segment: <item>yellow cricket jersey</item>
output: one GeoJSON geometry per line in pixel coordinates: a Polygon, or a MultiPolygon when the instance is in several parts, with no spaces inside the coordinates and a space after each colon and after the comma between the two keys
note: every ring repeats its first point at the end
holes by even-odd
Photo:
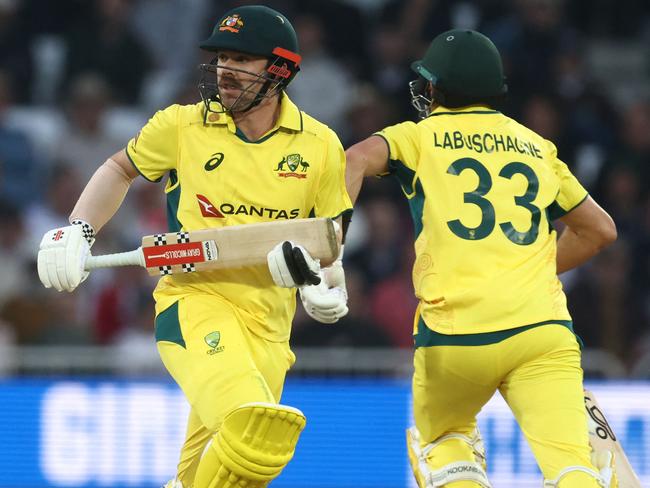
{"type": "Polygon", "coordinates": [[[554,145],[507,116],[483,106],[472,106],[459,109],[437,108],[429,117],[419,123],[405,122],[376,133],[387,141],[390,154],[389,169],[398,179],[410,205],[416,236],[413,281],[422,317],[429,328],[443,334],[468,334],[492,332],[554,320],[570,320],[562,287],[556,273],[556,234],[550,222],[570,211],[587,197],[587,192],[559,159],[554,145]]]}
{"type": "MultiPolygon", "coordinates": [[[[351,209],[351,203],[345,188],[345,155],[339,140],[334,132],[297,108],[284,94],[281,99],[281,110],[276,126],[258,141],[250,142],[237,129],[230,115],[210,113],[206,115],[203,103],[185,106],[173,105],[155,114],[127,147],[128,158],[147,180],[158,181],[168,174],[166,186],[169,231],[190,230],[317,216],[334,218],[351,209]]],[[[290,326],[295,310],[295,290],[275,286],[266,265],[239,269],[169,275],[161,278],[154,293],[157,314],[187,294],[207,294],[235,305],[253,332],[272,341],[288,340],[290,326]]]]}

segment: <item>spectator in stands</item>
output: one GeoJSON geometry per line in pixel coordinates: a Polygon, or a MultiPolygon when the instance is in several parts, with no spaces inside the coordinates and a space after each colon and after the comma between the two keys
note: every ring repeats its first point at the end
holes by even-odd
{"type": "MultiPolygon", "coordinates": [[[[339,62],[344,64],[355,78],[364,78],[369,71],[368,47],[367,42],[371,26],[361,9],[363,3],[346,0],[330,0],[326,1],[318,0],[293,0],[296,18],[302,14],[318,18],[325,28],[323,33],[325,48],[328,53],[339,62]]],[[[366,3],[366,8],[374,5],[366,3]]]]}
{"type": "Polygon", "coordinates": [[[529,93],[547,93],[555,87],[554,70],[557,59],[564,51],[574,49],[577,41],[576,32],[567,25],[565,18],[565,2],[561,0],[525,0],[523,1],[514,1],[510,15],[506,15],[493,22],[487,23],[482,31],[494,41],[502,54],[509,84],[520,89],[509,91],[509,98],[519,106],[524,96],[529,93]]]}
{"type": "Polygon", "coordinates": [[[118,358],[116,362],[117,370],[123,374],[140,375],[159,370],[160,366],[159,354],[155,345],[154,334],[151,324],[155,315],[153,303],[150,299],[150,291],[146,294],[137,296],[133,302],[134,307],[128,323],[116,336],[113,342],[115,354],[118,358]]]}
{"type": "Polygon", "coordinates": [[[408,38],[404,37],[400,28],[392,22],[378,26],[372,34],[370,42],[370,51],[372,60],[371,83],[378,90],[382,99],[390,101],[394,107],[393,120],[399,120],[414,118],[414,113],[407,94],[403,88],[412,77],[409,71],[409,47],[408,38]]]}
{"type": "Polygon", "coordinates": [[[622,115],[622,122],[620,132],[620,142],[614,153],[610,153],[608,162],[600,176],[600,186],[599,190],[604,196],[605,202],[619,225],[623,237],[637,239],[639,231],[638,222],[640,207],[650,190],[650,103],[641,102],[628,107],[622,115]]]}
{"type": "Polygon", "coordinates": [[[19,130],[9,127],[5,119],[7,113],[14,104],[11,82],[7,73],[0,70],[0,190],[4,198],[21,208],[38,198],[41,190],[39,174],[39,163],[35,155],[31,142],[26,134],[19,130]]]}
{"type": "Polygon", "coordinates": [[[84,313],[84,301],[88,295],[82,294],[62,294],[60,295],[48,295],[44,300],[44,305],[47,315],[47,319],[37,338],[37,343],[44,345],[92,345],[92,331],[88,326],[87,318],[84,313]]]}
{"type": "Polygon", "coordinates": [[[617,242],[592,260],[591,265],[578,270],[579,277],[567,297],[576,332],[583,340],[586,347],[599,348],[615,354],[629,366],[637,356],[635,352],[638,339],[649,327],[644,315],[642,305],[635,290],[628,279],[633,265],[630,247],[628,243],[619,238],[617,242]]]}
{"type": "Polygon", "coordinates": [[[0,273],[0,307],[10,299],[26,292],[28,285],[31,271],[30,266],[33,257],[31,251],[25,244],[25,227],[22,215],[17,207],[9,201],[0,199],[0,228],[4,230],[0,234],[0,260],[3,264],[2,273],[0,273]]]}
{"type": "Polygon", "coordinates": [[[636,37],[647,28],[647,21],[650,16],[650,3],[642,0],[618,0],[614,2],[607,0],[572,0],[565,3],[570,17],[571,24],[579,27],[585,37],[594,38],[627,39],[636,37]]]}
{"type": "Polygon", "coordinates": [[[365,246],[359,251],[349,256],[349,260],[352,266],[360,270],[370,286],[374,286],[381,281],[392,276],[400,268],[405,234],[402,230],[401,220],[398,208],[392,201],[386,198],[377,197],[364,205],[365,214],[368,221],[368,234],[365,246]]]}
{"type": "MultiPolygon", "coordinates": [[[[151,278],[139,268],[133,267],[125,267],[113,270],[112,279],[106,281],[98,293],[94,311],[94,343],[105,345],[124,340],[123,334],[129,334],[128,327],[139,326],[144,302],[150,301],[150,297],[157,280],[151,278]]],[[[154,315],[149,315],[147,324],[151,339],[153,332],[151,325],[154,315]]],[[[155,352],[155,341],[152,345],[155,352]]]]}
{"type": "Polygon", "coordinates": [[[415,257],[412,245],[403,244],[400,255],[400,267],[394,274],[378,283],[373,289],[369,297],[369,302],[374,323],[390,337],[392,347],[407,348],[412,348],[414,344],[412,322],[415,315],[418,300],[415,296],[412,281],[412,270],[415,257]]]}
{"type": "Polygon", "coordinates": [[[10,84],[15,87],[15,98],[18,103],[26,103],[30,99],[33,74],[32,56],[30,50],[30,45],[25,35],[25,25],[20,17],[19,2],[15,1],[1,1],[0,6],[0,65],[6,78],[3,83],[10,84]]]}
{"type": "Polygon", "coordinates": [[[108,82],[114,92],[117,103],[131,104],[138,103],[145,77],[150,71],[152,64],[149,54],[130,29],[128,22],[133,4],[127,0],[97,0],[92,18],[80,18],[78,27],[70,32],[67,39],[66,84],[69,83],[81,73],[88,72],[95,72],[108,82]]]}
{"type": "Polygon", "coordinates": [[[356,87],[353,93],[351,104],[346,111],[346,124],[347,130],[342,141],[345,146],[360,140],[368,134],[372,133],[394,122],[395,104],[392,99],[386,99],[382,98],[375,88],[366,84],[361,84],[356,87]]]}
{"type": "Polygon", "coordinates": [[[571,166],[575,149],[574,142],[569,131],[565,125],[565,119],[560,115],[561,105],[561,101],[551,96],[535,95],[525,100],[522,110],[522,123],[545,138],[554,142],[558,150],[558,154],[562,154],[565,161],[571,166]]]}
{"type": "Polygon", "coordinates": [[[320,120],[339,133],[345,129],[345,112],[351,101],[351,90],[354,85],[354,81],[345,66],[327,53],[324,46],[325,28],[320,19],[313,15],[303,15],[297,16],[294,22],[303,59],[301,63],[301,75],[293,81],[288,91],[293,100],[308,114],[320,120]]]}
{"type": "Polygon", "coordinates": [[[9,330],[9,334],[18,345],[31,345],[41,343],[41,337],[49,321],[55,322],[59,322],[59,316],[53,309],[48,306],[47,299],[43,299],[43,294],[22,294],[8,299],[0,308],[0,320],[9,330]]]}
{"type": "Polygon", "coordinates": [[[63,161],[73,167],[83,181],[87,181],[97,169],[96,162],[104,160],[117,151],[122,145],[122,140],[113,137],[104,130],[103,124],[107,111],[111,105],[111,99],[110,88],[106,80],[95,74],[85,73],[74,79],[69,87],[69,94],[66,108],[67,116],[67,126],[59,140],[59,144],[55,151],[55,160],[63,161]]]}
{"type": "MultiPolygon", "coordinates": [[[[183,0],[141,0],[135,3],[130,22],[135,34],[143,43],[151,54],[153,69],[147,80],[147,89],[141,93],[141,103],[148,113],[160,107],[169,105],[175,95],[183,85],[187,75],[199,61],[199,54],[196,49],[200,36],[201,30],[195,27],[210,16],[206,14],[208,0],[194,0],[190,2],[183,0]],[[157,28],[150,28],[153,24],[157,28]]],[[[195,82],[192,91],[196,93],[195,82]]]]}
{"type": "Polygon", "coordinates": [[[640,101],[633,104],[626,109],[623,114],[623,126],[621,132],[623,147],[617,159],[623,164],[631,167],[638,174],[642,186],[641,191],[646,196],[650,191],[650,101],[640,101]]]}
{"type": "Polygon", "coordinates": [[[51,173],[51,178],[48,182],[45,190],[44,201],[34,201],[26,210],[25,219],[27,234],[25,244],[30,250],[35,258],[43,234],[50,228],[67,225],[69,213],[74,206],[76,199],[82,188],[78,172],[74,168],[64,165],[60,165],[55,167],[51,173]]]}

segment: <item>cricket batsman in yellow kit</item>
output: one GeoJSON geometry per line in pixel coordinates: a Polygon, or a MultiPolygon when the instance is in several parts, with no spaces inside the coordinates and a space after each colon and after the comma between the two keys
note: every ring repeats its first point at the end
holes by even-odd
{"type": "Polygon", "coordinates": [[[616,487],[610,451],[591,452],[583,396],[580,350],[558,274],[581,264],[617,237],[612,219],[592,199],[557,155],[554,144],[491,107],[506,93],[501,57],[493,43],[484,35],[472,30],[452,30],[435,37],[423,59],[411,65],[420,78],[410,84],[412,100],[423,118],[419,123],[405,122],[387,128],[348,149],[346,178],[351,199],[356,200],[364,176],[391,174],[397,178],[409,203],[415,229],[415,260],[412,277],[419,304],[414,321],[415,367],[412,386],[415,426],[407,431],[408,453],[419,488],[490,488],[487,475],[485,454],[476,421],[477,414],[498,390],[511,408],[533,452],[544,477],[545,488],[591,488],[616,487]],[[552,222],[558,218],[567,226],[558,241],[552,222]]]}
{"type": "MultiPolygon", "coordinates": [[[[329,217],[340,221],[352,211],[345,185],[345,155],[335,133],[297,108],[283,91],[299,70],[300,59],[295,31],[286,16],[265,6],[245,6],[230,10],[218,21],[211,36],[200,47],[215,54],[213,62],[199,66],[203,74],[199,87],[203,101],[194,105],[173,105],[157,113],[125,147],[100,166],[82,193],[70,217],[71,225],[45,233],[38,258],[39,277],[45,286],[72,292],[86,277],[84,265],[97,231],[114,215],[134,178],[139,175],[155,183],[166,178],[169,232],[310,217],[329,217]]],[[[322,270],[302,247],[285,240],[268,254],[268,266],[164,275],[153,292],[156,304],[155,336],[163,363],[185,394],[191,406],[186,440],[182,449],[176,478],[166,485],[175,488],[265,487],[276,478],[292,457],[306,418],[298,409],[279,404],[286,372],[296,360],[289,346],[290,327],[296,305],[295,290],[297,286],[307,313],[320,322],[331,323],[347,313],[345,282],[340,260],[322,270]]]]}

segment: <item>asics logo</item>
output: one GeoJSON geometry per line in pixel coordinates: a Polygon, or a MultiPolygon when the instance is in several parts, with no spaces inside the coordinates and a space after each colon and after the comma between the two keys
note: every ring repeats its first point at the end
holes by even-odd
{"type": "Polygon", "coordinates": [[[220,152],[216,153],[214,153],[210,159],[205,163],[204,168],[207,171],[211,171],[215,169],[223,162],[224,158],[224,154],[220,152]]]}

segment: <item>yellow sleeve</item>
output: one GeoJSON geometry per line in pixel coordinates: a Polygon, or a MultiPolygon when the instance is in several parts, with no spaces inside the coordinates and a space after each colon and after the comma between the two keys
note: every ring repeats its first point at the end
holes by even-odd
{"type": "Polygon", "coordinates": [[[374,134],[383,138],[387,143],[389,150],[389,160],[388,165],[390,175],[399,170],[400,166],[405,167],[416,172],[419,159],[419,147],[417,133],[417,124],[413,122],[407,121],[386,128],[374,134]]]}
{"type": "Polygon", "coordinates": [[[326,217],[335,218],[346,212],[350,212],[352,208],[352,204],[346,189],[345,180],[345,153],[340,141],[334,132],[330,130],[328,130],[329,138],[322,176],[319,181],[319,185],[316,193],[314,211],[316,217],[326,217]]]}
{"type": "Polygon", "coordinates": [[[554,201],[549,208],[549,220],[554,220],[563,216],[575,208],[587,198],[588,192],[571,172],[568,167],[564,162],[557,158],[557,150],[553,144],[549,142],[554,171],[559,181],[559,191],[554,201]]]}
{"type": "Polygon", "coordinates": [[[126,149],[127,155],[134,166],[143,177],[151,181],[160,181],[167,172],[176,168],[178,157],[179,105],[173,105],[163,110],[158,112],[150,119],[136,136],[129,141],[126,149]]]}

